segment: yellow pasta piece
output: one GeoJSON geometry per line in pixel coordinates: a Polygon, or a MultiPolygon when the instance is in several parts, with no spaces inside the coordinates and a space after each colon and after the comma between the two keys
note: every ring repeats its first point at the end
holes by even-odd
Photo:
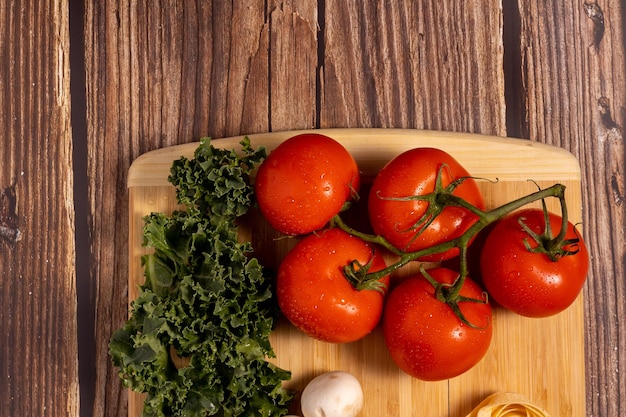
{"type": "Polygon", "coordinates": [[[466,417],[550,417],[550,415],[543,409],[531,403],[520,394],[516,393],[502,392],[490,395],[477,405],[471,413],[466,417]]]}

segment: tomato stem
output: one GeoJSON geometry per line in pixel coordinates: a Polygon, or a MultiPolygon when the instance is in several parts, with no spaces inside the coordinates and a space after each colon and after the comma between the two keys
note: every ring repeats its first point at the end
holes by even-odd
{"type": "Polygon", "coordinates": [[[358,237],[367,242],[373,243],[379,245],[393,253],[399,256],[404,255],[402,254],[406,253],[398,249],[386,240],[383,236],[364,233],[358,230],[351,227],[345,223],[339,214],[336,214],[331,220],[331,227],[338,227],[343,230],[352,235],[358,237]]]}
{"type": "Polygon", "coordinates": [[[451,193],[456,186],[449,187],[419,198],[430,201],[436,197],[438,205],[462,207],[475,214],[479,219],[459,237],[424,249],[412,252],[407,252],[397,249],[382,236],[364,233],[349,227],[338,214],[333,219],[332,224],[355,236],[367,241],[381,246],[390,251],[400,258],[394,263],[379,271],[370,273],[364,268],[351,264],[347,266],[344,272],[355,287],[363,287],[367,281],[377,281],[381,278],[397,270],[410,262],[426,256],[445,252],[454,248],[458,248],[460,252],[460,266],[459,277],[445,292],[446,303],[461,301],[460,292],[468,273],[467,260],[467,251],[470,243],[474,236],[491,224],[508,214],[528,204],[551,197],[558,197],[562,210],[563,223],[559,235],[553,239],[548,239],[553,246],[555,242],[563,244],[567,226],[567,212],[565,198],[565,186],[561,184],[555,184],[550,187],[542,189],[507,203],[488,211],[481,210],[465,200],[451,193]]]}
{"type": "Polygon", "coordinates": [[[576,254],[578,250],[577,244],[580,238],[569,239],[565,239],[568,226],[568,219],[567,208],[564,198],[560,195],[561,209],[561,225],[559,233],[555,238],[553,236],[549,213],[544,199],[542,199],[542,206],[544,217],[544,231],[540,234],[535,232],[524,222],[525,218],[521,217],[517,221],[523,229],[536,243],[534,247],[529,243],[528,239],[524,239],[523,243],[528,251],[535,253],[540,253],[548,256],[551,261],[556,262],[564,256],[576,254]]]}
{"type": "MultiPolygon", "coordinates": [[[[463,199],[453,194],[457,187],[467,180],[473,178],[468,176],[456,178],[446,186],[443,185],[443,178],[444,170],[449,169],[448,164],[442,164],[439,168],[435,181],[433,192],[422,195],[414,195],[402,197],[388,197],[377,194],[378,198],[391,201],[421,201],[427,203],[427,207],[423,215],[412,225],[401,232],[416,232],[407,244],[405,249],[409,247],[420,234],[430,226],[437,217],[447,206],[460,206],[479,216],[484,212],[463,199]]],[[[406,252],[406,249],[400,252],[406,252]]],[[[450,177],[453,174],[449,173],[450,177]]]]}
{"type": "Polygon", "coordinates": [[[485,303],[488,302],[487,292],[483,293],[483,299],[476,299],[463,296],[460,295],[460,288],[463,286],[457,286],[456,284],[463,275],[459,273],[459,275],[453,284],[441,283],[437,281],[422,267],[420,267],[420,272],[425,279],[434,287],[435,298],[440,301],[447,304],[453,311],[458,318],[465,324],[476,329],[480,329],[480,327],[475,325],[468,320],[462,312],[458,304],[462,302],[485,303]]]}

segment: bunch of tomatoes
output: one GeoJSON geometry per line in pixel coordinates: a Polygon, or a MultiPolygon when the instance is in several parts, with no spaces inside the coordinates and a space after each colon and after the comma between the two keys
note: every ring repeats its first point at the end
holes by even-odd
{"type": "Polygon", "coordinates": [[[279,265],[276,284],[277,300],[282,313],[295,326],[313,338],[332,343],[349,343],[363,338],[381,323],[385,343],[394,362],[409,375],[424,380],[442,380],[462,374],[479,362],[488,350],[492,336],[492,301],[516,313],[530,317],[544,317],[558,313],[573,303],[583,286],[588,268],[588,253],[583,241],[567,217],[563,186],[558,184],[488,211],[476,181],[450,154],[436,148],[415,148],[401,153],[387,163],[373,179],[367,196],[360,196],[361,177],[358,165],[347,149],[333,138],[317,133],[295,135],[278,145],[259,167],[255,181],[255,192],[261,212],[273,228],[286,235],[301,237],[279,265]],[[353,228],[341,219],[355,199],[366,197],[369,228],[366,233],[353,228]],[[469,248],[479,232],[487,233],[479,253],[479,280],[468,276],[469,248]],[[427,270],[422,266],[414,273],[400,279],[390,279],[391,273],[410,262],[434,266],[427,270]],[[547,212],[544,200],[550,197],[560,198],[561,214],[547,212]],[[544,209],[522,207],[540,199],[544,209]]]}

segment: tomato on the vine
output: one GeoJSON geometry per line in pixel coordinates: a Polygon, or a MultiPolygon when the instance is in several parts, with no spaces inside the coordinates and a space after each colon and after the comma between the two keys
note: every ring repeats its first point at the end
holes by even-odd
{"type": "MultiPolygon", "coordinates": [[[[465,278],[459,295],[473,301],[459,301],[457,305],[467,322],[462,321],[451,306],[437,298],[433,284],[420,273],[406,278],[388,293],[383,316],[382,326],[385,342],[393,360],[404,372],[418,379],[431,381],[447,379],[460,375],[474,366],[483,358],[489,347],[492,337],[492,315],[490,305],[486,302],[483,290],[471,278],[465,278]]],[[[459,273],[446,268],[435,268],[425,272],[433,279],[442,284],[453,284],[459,273]]]]}
{"type": "MultiPolygon", "coordinates": [[[[319,340],[334,343],[345,343],[358,340],[370,333],[378,324],[382,315],[383,305],[386,290],[379,291],[370,289],[356,290],[343,274],[344,267],[354,261],[368,268],[368,272],[376,272],[386,267],[382,254],[375,250],[372,245],[337,228],[330,228],[307,236],[297,243],[287,254],[279,266],[276,287],[276,293],[279,306],[285,317],[298,328],[308,335],[319,340]]],[[[390,279],[386,276],[379,281],[386,287],[390,279]]]]}
{"type": "MultiPolygon", "coordinates": [[[[412,197],[429,195],[435,191],[439,179],[441,188],[452,187],[449,191],[455,196],[462,198],[480,210],[485,208],[483,197],[475,181],[460,163],[445,151],[433,148],[415,148],[400,154],[386,164],[374,179],[368,201],[368,208],[371,225],[375,233],[381,235],[397,249],[408,252],[415,252],[457,238],[477,221],[478,217],[467,209],[449,205],[436,212],[431,212],[438,202],[431,203],[412,197]],[[450,185],[459,182],[455,187],[450,185]]],[[[452,258],[459,253],[457,247],[444,252],[420,258],[423,261],[440,261],[452,258]]]]}
{"type": "Polygon", "coordinates": [[[325,226],[334,215],[340,212],[346,202],[356,196],[360,185],[360,174],[355,160],[343,145],[331,138],[318,133],[304,133],[292,137],[279,144],[259,167],[255,181],[255,192],[260,210],[273,228],[286,235],[297,235],[310,233],[325,226]]]}
{"type": "Polygon", "coordinates": [[[587,248],[570,221],[563,242],[554,241],[561,229],[562,217],[553,213],[549,213],[549,228],[546,227],[545,215],[543,209],[529,208],[510,214],[499,220],[487,236],[481,251],[480,265],[482,280],[492,299],[505,308],[521,315],[531,317],[547,317],[563,311],[573,303],[582,289],[588,271],[589,259],[587,248]]]}

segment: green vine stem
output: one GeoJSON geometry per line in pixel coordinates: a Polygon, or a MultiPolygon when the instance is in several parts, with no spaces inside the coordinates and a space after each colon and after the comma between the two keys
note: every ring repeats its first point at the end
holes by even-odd
{"type": "Polygon", "coordinates": [[[476,215],[479,219],[460,236],[452,240],[414,252],[407,252],[397,249],[381,236],[361,232],[347,225],[338,214],[333,219],[332,224],[357,237],[380,246],[388,250],[399,257],[398,261],[384,269],[376,272],[369,273],[367,268],[360,268],[351,263],[344,268],[344,274],[348,280],[357,289],[371,288],[370,283],[379,279],[399,269],[410,262],[425,256],[444,252],[457,247],[460,252],[460,265],[459,276],[446,292],[446,300],[448,304],[461,301],[460,292],[468,273],[467,260],[467,250],[472,239],[482,230],[504,216],[527,205],[541,200],[546,214],[545,198],[558,198],[561,208],[562,225],[559,234],[552,239],[549,223],[543,236],[530,235],[535,239],[539,240],[545,248],[562,248],[563,243],[574,243],[564,240],[568,224],[567,210],[565,198],[565,186],[561,184],[555,184],[547,188],[542,189],[507,203],[488,211],[481,210],[465,200],[452,194],[450,190],[437,190],[430,194],[418,197],[426,201],[435,201],[442,207],[454,206],[464,208],[476,215]]]}
{"type": "Polygon", "coordinates": [[[579,252],[578,242],[581,240],[577,237],[572,239],[565,239],[568,226],[568,222],[567,209],[566,205],[562,205],[561,224],[559,233],[555,238],[553,236],[550,217],[544,199],[542,201],[545,229],[541,234],[537,233],[530,229],[525,222],[525,218],[521,217],[517,220],[521,227],[536,244],[533,248],[529,242],[529,238],[522,241],[528,251],[534,253],[540,253],[546,255],[551,261],[556,262],[564,256],[573,255],[579,252]]]}

